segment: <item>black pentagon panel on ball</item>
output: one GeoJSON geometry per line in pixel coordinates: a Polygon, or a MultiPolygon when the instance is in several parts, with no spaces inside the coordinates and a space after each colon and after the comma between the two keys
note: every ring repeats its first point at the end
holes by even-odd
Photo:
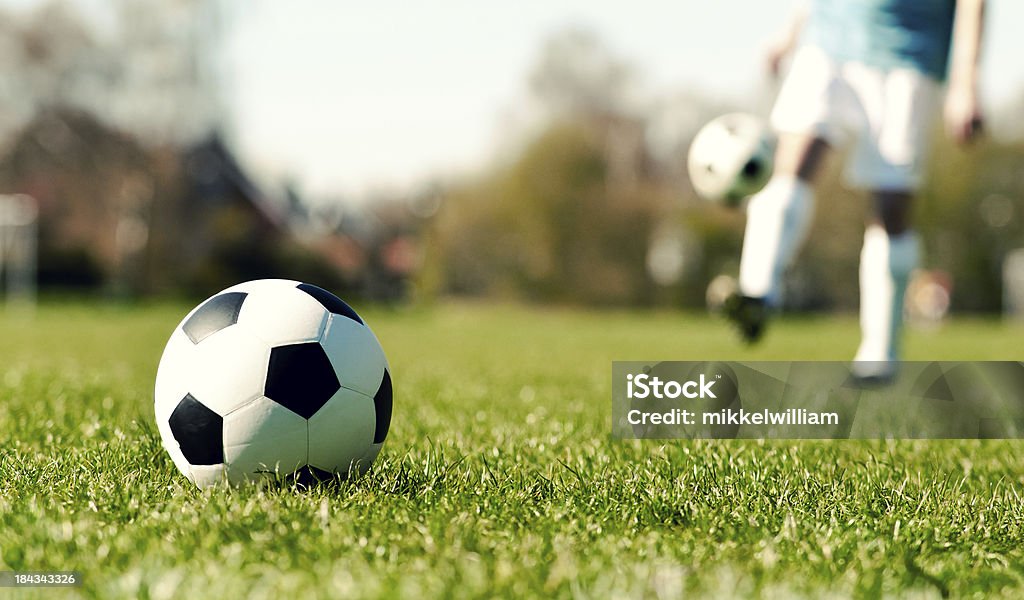
{"type": "Polygon", "coordinates": [[[334,473],[309,465],[300,468],[285,478],[285,481],[300,488],[306,488],[321,485],[328,485],[338,481],[338,476],[334,473]]]}
{"type": "Polygon", "coordinates": [[[392,414],[393,394],[392,383],[390,375],[387,369],[385,369],[380,387],[374,396],[374,400],[376,419],[374,438],[373,443],[377,444],[384,442],[388,433],[392,414]]]}
{"type": "Polygon", "coordinates": [[[184,332],[195,345],[207,337],[223,329],[236,323],[243,303],[247,295],[243,292],[228,292],[211,298],[195,311],[181,327],[184,332]]]}
{"type": "Polygon", "coordinates": [[[332,365],[321,345],[317,342],[279,346],[271,349],[268,371],[264,393],[267,397],[295,413],[307,419],[313,416],[341,387],[332,365]]]}
{"type": "Polygon", "coordinates": [[[341,315],[351,319],[361,324],[365,324],[359,315],[349,305],[332,293],[324,289],[314,285],[306,283],[302,283],[297,286],[298,289],[306,293],[315,299],[331,313],[341,315]]]}
{"type": "Polygon", "coordinates": [[[171,431],[185,458],[192,465],[216,465],[224,463],[223,444],[223,418],[200,402],[189,393],[178,403],[168,420],[171,431]]]}
{"type": "Polygon", "coordinates": [[[764,166],[760,160],[756,158],[752,158],[742,167],[742,172],[743,176],[749,179],[756,179],[761,176],[764,166]]]}

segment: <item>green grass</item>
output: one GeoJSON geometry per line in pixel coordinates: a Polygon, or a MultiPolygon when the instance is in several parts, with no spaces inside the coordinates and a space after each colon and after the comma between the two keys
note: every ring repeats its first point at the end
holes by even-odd
{"type": "MultiPolygon", "coordinates": [[[[765,344],[750,350],[738,344],[723,323],[702,316],[460,305],[392,312],[364,311],[391,358],[396,387],[395,416],[386,448],[369,476],[335,487],[196,490],[177,472],[161,447],[152,413],[152,382],[164,341],[187,307],[43,306],[30,322],[0,315],[0,570],[76,569],[84,573],[84,587],[55,594],[134,598],[481,597],[731,597],[1022,596],[1024,586],[1024,453],[1015,441],[855,442],[623,442],[610,439],[610,361],[674,359],[847,359],[857,343],[856,321],[850,317],[783,321],[774,325],[765,344]]],[[[962,321],[909,338],[908,359],[1022,359],[1021,330],[984,320],[962,321]]],[[[0,591],[18,599],[30,592],[0,591]]]]}

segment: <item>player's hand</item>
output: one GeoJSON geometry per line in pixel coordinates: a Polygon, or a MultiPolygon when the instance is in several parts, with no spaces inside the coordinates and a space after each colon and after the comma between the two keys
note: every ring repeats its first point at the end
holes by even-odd
{"type": "Polygon", "coordinates": [[[765,50],[765,66],[768,73],[772,78],[778,78],[781,73],[783,64],[791,50],[791,45],[782,41],[774,41],[769,43],[765,50]]]}
{"type": "Polygon", "coordinates": [[[945,126],[948,134],[957,144],[966,144],[975,140],[982,133],[983,119],[976,91],[972,85],[950,85],[947,93],[944,110],[944,116],[945,126]]]}

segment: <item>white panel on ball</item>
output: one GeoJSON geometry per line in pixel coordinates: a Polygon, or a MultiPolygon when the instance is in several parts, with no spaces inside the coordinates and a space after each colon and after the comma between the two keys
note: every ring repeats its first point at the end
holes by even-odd
{"type": "Polygon", "coordinates": [[[179,327],[174,331],[165,347],[158,370],[155,383],[155,403],[154,407],[157,420],[162,423],[166,422],[179,401],[190,392],[188,385],[194,369],[193,365],[196,348],[179,327]]]}
{"type": "Polygon", "coordinates": [[[288,287],[294,287],[302,283],[294,280],[282,279],[261,279],[244,282],[233,286],[222,291],[221,293],[236,292],[244,292],[248,294],[258,294],[270,290],[277,289],[283,286],[288,287]]]}
{"type": "Polygon", "coordinates": [[[173,436],[168,420],[179,402],[189,393],[188,386],[195,347],[188,338],[180,329],[176,329],[167,343],[156,377],[154,411],[163,446],[180,472],[188,473],[189,465],[173,436]]]}
{"type": "Polygon", "coordinates": [[[346,473],[352,463],[363,461],[373,440],[376,419],[373,399],[365,394],[342,388],[308,421],[309,431],[308,464],[319,469],[346,473]]]}
{"type": "Polygon", "coordinates": [[[317,341],[322,335],[329,313],[316,299],[295,287],[295,283],[282,281],[279,285],[263,286],[258,292],[249,294],[242,305],[238,319],[238,324],[258,336],[271,346],[317,341]]]}
{"type": "Polygon", "coordinates": [[[161,437],[162,445],[169,454],[173,462],[180,472],[187,473],[190,466],[188,462],[183,455],[180,448],[174,438],[167,420],[158,420],[158,427],[161,437]]]}
{"type": "Polygon", "coordinates": [[[193,365],[194,370],[188,378],[191,394],[201,403],[218,414],[224,416],[262,395],[270,350],[266,343],[239,326],[234,325],[221,330],[205,339],[196,346],[196,353],[193,365]]]}
{"type": "Polygon", "coordinates": [[[368,327],[341,315],[331,315],[321,342],[334,367],[338,379],[342,387],[362,393],[372,398],[379,388],[387,362],[381,346],[372,332],[368,327]]]}
{"type": "Polygon", "coordinates": [[[227,416],[224,420],[223,445],[229,480],[233,483],[279,474],[285,477],[306,464],[307,456],[307,423],[305,419],[262,395],[249,404],[227,416]]]}
{"type": "Polygon", "coordinates": [[[189,475],[191,481],[201,488],[209,488],[226,482],[225,467],[222,463],[217,465],[191,465],[185,473],[189,475]]]}
{"type": "Polygon", "coordinates": [[[371,445],[363,456],[358,462],[359,470],[360,473],[366,472],[373,463],[379,454],[384,444],[383,442],[381,443],[376,443],[371,445]]]}

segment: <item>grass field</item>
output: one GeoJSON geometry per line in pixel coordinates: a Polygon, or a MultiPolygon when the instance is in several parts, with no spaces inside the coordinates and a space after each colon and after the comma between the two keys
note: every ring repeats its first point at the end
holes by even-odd
{"type": "MultiPolygon", "coordinates": [[[[395,416],[386,448],[370,475],[336,487],[196,490],[177,472],[162,449],[152,416],[152,383],[163,344],[187,306],[43,305],[30,322],[0,315],[0,570],[76,569],[85,575],[79,590],[36,590],[38,596],[265,598],[569,596],[591,597],[906,596],[1024,596],[1024,453],[1020,442],[622,442],[609,439],[611,360],[848,359],[858,332],[853,317],[782,321],[756,350],[739,345],[723,323],[700,316],[463,305],[364,313],[390,356],[396,387],[395,416]]],[[[912,333],[907,350],[910,359],[1024,359],[1020,330],[987,321],[957,321],[934,333],[912,333]]],[[[27,597],[29,591],[0,590],[0,596],[27,597]]]]}

